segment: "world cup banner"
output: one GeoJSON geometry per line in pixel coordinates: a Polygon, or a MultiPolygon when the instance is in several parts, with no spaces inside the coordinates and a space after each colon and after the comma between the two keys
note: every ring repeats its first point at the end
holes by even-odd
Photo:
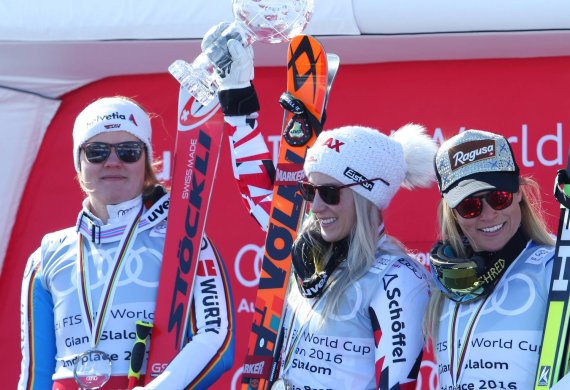
{"type": "MultiPolygon", "coordinates": [[[[556,171],[564,166],[570,138],[570,77],[570,57],[550,58],[407,62],[346,65],[340,67],[327,111],[328,117],[325,130],[352,124],[369,126],[387,134],[410,122],[423,125],[438,143],[466,129],[486,130],[504,135],[510,142],[522,175],[533,177],[539,184],[543,199],[542,205],[550,231],[556,232],[559,205],[552,195],[556,171]]],[[[156,75],[127,76],[104,79],[63,95],[61,107],[47,131],[22,198],[23,207],[19,207],[2,273],[2,288],[10,292],[10,299],[4,300],[0,321],[4,334],[18,334],[19,305],[17,296],[26,259],[38,246],[44,233],[73,225],[84,196],[78,188],[72,161],[71,131],[75,116],[86,105],[98,97],[119,94],[135,98],[154,115],[152,121],[155,156],[163,160],[163,168],[159,170],[159,176],[168,180],[177,126],[178,85],[167,73],[156,75]],[[59,210],[56,219],[52,210],[59,210]]],[[[233,365],[212,388],[219,389],[236,389],[240,387],[243,363],[247,352],[247,339],[252,323],[255,296],[263,256],[265,235],[244,208],[232,171],[228,144],[223,142],[207,222],[208,236],[217,246],[230,273],[236,324],[236,351],[233,365]]],[[[387,232],[404,243],[422,264],[427,265],[429,249],[438,239],[437,206],[441,198],[435,185],[431,188],[412,191],[401,189],[383,214],[387,232]]],[[[255,69],[255,86],[261,101],[259,124],[263,135],[276,160],[283,113],[277,99],[285,89],[285,66],[255,69]]],[[[18,340],[5,339],[5,352],[0,358],[4,371],[5,387],[15,389],[18,378],[20,349],[18,340]]],[[[440,367],[433,359],[433,345],[424,354],[418,380],[418,389],[435,390],[440,367]]]]}

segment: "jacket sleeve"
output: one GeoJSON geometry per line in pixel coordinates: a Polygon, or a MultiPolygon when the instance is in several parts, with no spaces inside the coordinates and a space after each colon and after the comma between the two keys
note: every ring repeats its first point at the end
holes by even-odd
{"type": "Polygon", "coordinates": [[[21,345],[22,355],[21,370],[18,389],[50,389],[52,385],[52,376],[55,371],[56,362],[55,358],[56,354],[55,333],[53,311],[53,302],[50,294],[42,283],[42,264],[41,260],[42,252],[40,247],[29,259],[23,276],[21,295],[21,345]]]}
{"type": "Polygon", "coordinates": [[[197,272],[195,277],[193,289],[193,296],[188,327],[188,333],[189,341],[168,366],[164,372],[147,385],[144,389],[180,389],[188,387],[194,389],[208,389],[226,371],[232,367],[235,349],[234,335],[235,331],[234,317],[229,279],[220,255],[209,239],[203,238],[197,272]]]}
{"type": "Polygon", "coordinates": [[[271,154],[257,125],[257,113],[247,116],[225,116],[225,120],[230,126],[229,137],[233,171],[243,200],[247,209],[260,225],[265,232],[269,223],[269,214],[271,205],[275,172],[274,164],[271,158],[271,154]]]}
{"type": "Polygon", "coordinates": [[[421,363],[424,343],[422,328],[422,319],[429,298],[427,276],[411,259],[401,258],[392,265],[392,269],[385,273],[380,282],[378,291],[371,303],[369,310],[374,335],[375,347],[376,388],[384,390],[393,389],[412,390],[416,388],[416,383],[421,363]]]}

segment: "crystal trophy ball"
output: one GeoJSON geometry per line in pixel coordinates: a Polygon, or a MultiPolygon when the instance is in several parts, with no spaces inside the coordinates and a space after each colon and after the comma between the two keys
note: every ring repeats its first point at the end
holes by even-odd
{"type": "Polygon", "coordinates": [[[190,64],[182,60],[177,60],[168,67],[169,71],[178,81],[197,101],[206,106],[214,99],[219,88],[219,77],[225,74],[231,64],[231,56],[227,48],[227,40],[232,39],[237,39],[246,47],[250,45],[257,40],[267,43],[278,43],[286,41],[303,32],[312,15],[314,5],[313,0],[233,0],[233,10],[235,19],[216,39],[212,41],[196,59],[190,64]]]}
{"type": "Polygon", "coordinates": [[[284,42],[302,33],[312,16],[313,8],[313,0],[233,0],[233,12],[236,20],[246,25],[249,30],[253,32],[257,40],[266,43],[279,43],[284,42]]]}

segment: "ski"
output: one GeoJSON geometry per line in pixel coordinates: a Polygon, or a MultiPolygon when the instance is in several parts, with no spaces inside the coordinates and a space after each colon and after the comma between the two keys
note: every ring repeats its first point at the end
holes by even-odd
{"type": "Polygon", "coordinates": [[[339,58],[335,55],[327,55],[318,41],[310,36],[300,35],[291,40],[288,50],[287,73],[287,92],[281,96],[280,102],[285,111],[271,207],[261,274],[255,304],[252,326],[248,343],[248,352],[245,359],[242,376],[242,389],[268,389],[274,381],[280,352],[280,326],[284,308],[291,266],[291,249],[305,211],[305,203],[297,191],[297,182],[304,178],[303,165],[307,149],[313,145],[322,128],[328,95],[339,65],[339,58]]]}
{"type": "Polygon", "coordinates": [[[188,314],[192,297],[193,287],[203,234],[223,137],[224,120],[217,98],[206,106],[202,105],[184,89],[180,88],[178,107],[177,132],[172,173],[170,202],[161,272],[159,282],[156,306],[145,378],[145,385],[161,373],[184,345],[186,341],[188,314]]]}
{"type": "Polygon", "coordinates": [[[558,170],[555,186],[555,196],[561,207],[556,243],[555,255],[552,272],[545,325],[543,333],[541,352],[535,382],[535,390],[549,389],[561,379],[568,371],[568,364],[570,357],[569,347],[570,343],[569,331],[570,313],[570,263],[570,225],[570,148],[566,170],[558,170]]]}

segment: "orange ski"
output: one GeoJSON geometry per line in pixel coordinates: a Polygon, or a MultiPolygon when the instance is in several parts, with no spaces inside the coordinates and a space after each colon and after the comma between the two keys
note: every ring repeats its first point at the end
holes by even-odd
{"type": "Polygon", "coordinates": [[[260,280],[256,298],[254,315],[242,377],[242,389],[267,389],[275,379],[280,348],[278,336],[283,312],[292,260],[291,249],[305,210],[305,204],[297,189],[297,181],[304,179],[303,166],[307,149],[313,145],[322,128],[328,92],[338,66],[338,57],[334,56],[334,64],[329,72],[327,56],[319,42],[310,36],[301,35],[294,38],[290,43],[288,51],[287,92],[281,97],[281,104],[286,109],[285,113],[270,214],[270,219],[265,244],[265,250],[260,280]]]}

